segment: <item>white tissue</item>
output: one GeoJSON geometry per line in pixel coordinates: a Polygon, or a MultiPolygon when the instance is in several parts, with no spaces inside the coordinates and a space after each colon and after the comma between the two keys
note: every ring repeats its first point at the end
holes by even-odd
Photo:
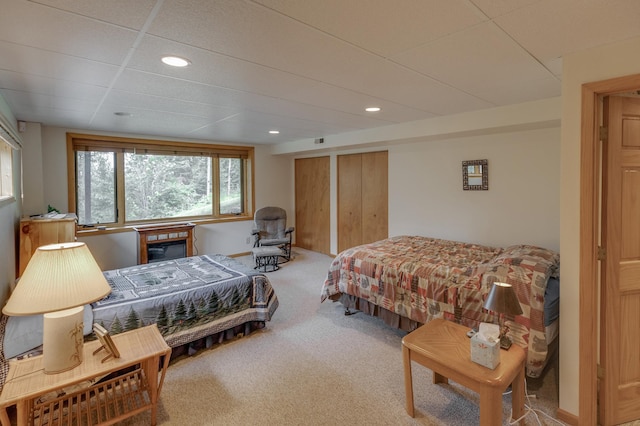
{"type": "Polygon", "coordinates": [[[499,341],[500,329],[499,325],[495,324],[487,323],[482,322],[484,323],[480,323],[478,332],[476,335],[478,339],[486,342],[493,343],[499,341]]]}

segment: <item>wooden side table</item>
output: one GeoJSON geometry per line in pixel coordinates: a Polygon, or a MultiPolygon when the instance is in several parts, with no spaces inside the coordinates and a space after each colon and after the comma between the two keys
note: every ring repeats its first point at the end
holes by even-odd
{"type": "Polygon", "coordinates": [[[434,319],[405,336],[402,341],[406,399],[406,411],[413,418],[414,413],[411,360],[433,370],[433,383],[447,383],[450,379],[480,394],[480,425],[489,426],[502,424],[502,393],[512,384],[512,418],[518,420],[524,413],[525,361],[525,352],[519,345],[512,345],[510,350],[500,350],[500,362],[494,371],[472,361],[470,355],[470,340],[466,334],[468,328],[452,322],[441,319],[434,319]]]}
{"type": "Polygon", "coordinates": [[[83,363],[71,370],[56,374],[43,374],[42,355],[11,362],[6,382],[0,396],[0,420],[3,426],[11,426],[6,407],[17,405],[17,422],[18,426],[29,425],[51,424],[53,419],[60,420],[58,424],[112,424],[144,411],[150,410],[150,425],[156,425],[158,399],[169,362],[171,351],[155,325],[142,328],[112,336],[113,341],[120,353],[120,358],[110,358],[102,362],[106,355],[103,350],[94,355],[93,352],[101,346],[98,340],[86,343],[83,348],[83,363]]]}

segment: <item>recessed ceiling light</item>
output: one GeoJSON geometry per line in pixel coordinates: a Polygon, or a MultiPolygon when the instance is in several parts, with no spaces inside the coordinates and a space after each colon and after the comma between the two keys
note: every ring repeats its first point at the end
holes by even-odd
{"type": "Polygon", "coordinates": [[[180,57],[174,56],[165,56],[161,58],[162,62],[168,65],[176,67],[185,67],[189,65],[190,61],[186,59],[180,57]]]}
{"type": "Polygon", "coordinates": [[[364,109],[366,110],[364,111],[369,112],[377,112],[381,111],[381,108],[379,107],[368,107],[364,109]]]}
{"type": "Polygon", "coordinates": [[[277,130],[270,130],[269,133],[271,134],[275,134],[273,135],[277,134],[281,133],[277,130]]]}

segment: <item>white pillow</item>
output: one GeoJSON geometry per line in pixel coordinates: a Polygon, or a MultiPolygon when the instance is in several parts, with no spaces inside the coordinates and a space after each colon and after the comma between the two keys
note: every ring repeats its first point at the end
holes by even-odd
{"type": "MultiPolygon", "coordinates": [[[[7,323],[3,342],[4,354],[6,359],[12,358],[38,347],[42,345],[43,341],[43,314],[38,315],[24,316],[9,316],[7,323]]],[[[93,314],[91,305],[85,305],[84,310],[84,323],[83,334],[86,336],[92,332],[93,322],[93,314]]]]}

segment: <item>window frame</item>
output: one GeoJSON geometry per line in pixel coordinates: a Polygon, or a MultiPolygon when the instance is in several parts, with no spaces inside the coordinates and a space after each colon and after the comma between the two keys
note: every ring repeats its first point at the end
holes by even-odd
{"type": "Polygon", "coordinates": [[[6,123],[4,117],[0,113],[0,206],[8,204],[16,201],[16,194],[19,194],[20,188],[16,187],[17,184],[16,169],[21,164],[15,164],[16,159],[14,151],[21,151],[22,147],[20,137],[6,123]]]}
{"type": "Polygon", "coordinates": [[[68,202],[69,212],[77,213],[76,174],[76,152],[83,150],[116,152],[116,158],[115,166],[116,172],[116,222],[104,224],[110,228],[123,228],[147,224],[190,221],[202,223],[243,220],[253,220],[254,192],[254,147],[241,145],[226,145],[173,141],[72,133],[67,133],[67,166],[68,202]],[[152,154],[173,155],[191,155],[195,154],[209,156],[212,160],[212,176],[213,214],[209,216],[190,216],[130,221],[125,221],[125,211],[124,152],[135,152],[142,151],[152,154]],[[240,158],[244,159],[241,179],[242,185],[242,201],[243,213],[235,214],[220,214],[219,171],[217,158],[240,158]]]}
{"type": "Polygon", "coordinates": [[[0,136],[0,203],[15,200],[13,177],[13,148],[4,138],[0,136]]]}

